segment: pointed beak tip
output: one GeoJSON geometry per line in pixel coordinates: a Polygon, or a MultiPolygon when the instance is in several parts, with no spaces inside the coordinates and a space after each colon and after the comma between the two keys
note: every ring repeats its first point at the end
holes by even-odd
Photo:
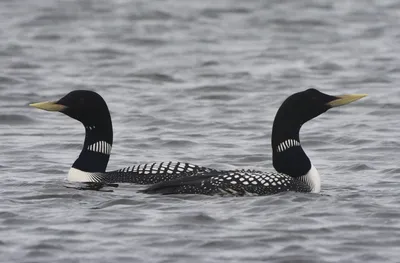
{"type": "Polygon", "coordinates": [[[358,100],[367,96],[367,94],[347,94],[349,95],[345,95],[337,96],[335,100],[331,101],[326,105],[329,105],[331,107],[336,107],[348,104],[358,100]]]}
{"type": "Polygon", "coordinates": [[[55,103],[57,102],[53,102],[48,101],[48,102],[30,103],[29,106],[43,110],[50,111],[61,111],[65,109],[66,107],[63,105],[55,103]]]}
{"type": "Polygon", "coordinates": [[[368,96],[368,94],[357,94],[360,98],[360,99],[368,96]]]}
{"type": "Polygon", "coordinates": [[[39,103],[29,103],[28,106],[31,107],[38,108],[38,104],[41,104],[39,103]]]}
{"type": "Polygon", "coordinates": [[[363,98],[367,96],[369,94],[347,94],[349,95],[345,95],[337,96],[336,99],[331,101],[327,103],[327,105],[333,108],[333,107],[337,107],[345,105],[353,102],[363,98]]]}

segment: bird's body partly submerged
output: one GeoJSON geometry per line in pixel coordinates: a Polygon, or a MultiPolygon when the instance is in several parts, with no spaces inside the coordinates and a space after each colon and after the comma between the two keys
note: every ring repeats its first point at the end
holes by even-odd
{"type": "Polygon", "coordinates": [[[308,89],[308,90],[294,94],[287,98],[280,107],[275,117],[272,133],[272,140],[273,166],[277,172],[246,171],[242,170],[222,171],[212,171],[189,177],[184,177],[166,182],[157,183],[144,190],[145,193],[176,194],[236,195],[237,196],[250,195],[267,195],[287,191],[308,192],[319,193],[321,188],[321,180],[318,172],[305,153],[301,145],[299,135],[300,129],[303,124],[325,112],[330,108],[345,105],[366,96],[365,94],[360,94],[336,96],[331,96],[320,92],[314,89],[308,89]]]}
{"type": "Polygon", "coordinates": [[[178,162],[167,162],[140,164],[127,167],[118,170],[107,172],[106,171],[111,152],[113,141],[113,130],[111,118],[107,105],[103,98],[95,92],[84,90],[77,90],[69,93],[56,102],[45,102],[30,104],[32,106],[41,109],[51,111],[58,111],[81,122],[85,128],[85,138],[82,150],[79,156],[73,164],[68,174],[68,180],[72,182],[95,183],[121,183],[150,184],[177,179],[183,176],[191,176],[216,170],[188,163],[178,162]]]}
{"type": "Polygon", "coordinates": [[[135,165],[123,168],[118,170],[106,172],[88,172],[72,167],[68,174],[68,180],[72,182],[83,182],[106,183],[123,183],[146,184],[155,184],[155,183],[173,180],[185,176],[193,176],[199,174],[209,173],[217,170],[195,165],[189,163],[175,162],[156,162],[152,163],[148,163],[135,165]]]}
{"type": "Polygon", "coordinates": [[[71,92],[56,102],[46,102],[31,104],[31,106],[45,110],[61,112],[79,121],[84,125],[86,132],[83,148],[78,158],[71,167],[68,176],[69,181],[89,183],[121,183],[154,184],[142,192],[149,193],[174,194],[241,195],[266,195],[286,191],[311,192],[319,192],[321,187],[319,174],[303,150],[300,141],[299,132],[302,125],[333,107],[344,105],[359,99],[367,95],[354,95],[332,96],[320,92],[314,89],[308,90],[294,94],[287,98],[280,107],[275,117],[272,133],[272,140],[273,166],[277,172],[246,171],[242,170],[222,171],[187,163],[173,162],[140,164],[109,172],[106,172],[113,141],[113,134],[111,118],[107,105],[101,96],[95,92],[79,90],[71,92]]]}
{"type": "Polygon", "coordinates": [[[272,172],[266,172],[251,170],[214,171],[207,172],[187,178],[182,178],[156,184],[142,191],[146,193],[175,194],[185,194],[224,195],[242,196],[251,195],[268,195],[286,191],[305,192],[319,192],[320,188],[318,171],[313,166],[308,173],[302,177],[298,178],[294,178],[282,173],[272,172]]]}

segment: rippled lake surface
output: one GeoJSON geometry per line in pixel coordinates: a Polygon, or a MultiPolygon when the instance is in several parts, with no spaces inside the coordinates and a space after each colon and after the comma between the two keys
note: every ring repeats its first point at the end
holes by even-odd
{"type": "Polygon", "coordinates": [[[400,1],[389,0],[349,1],[286,1],[226,0],[109,1],[69,0],[0,1],[0,172],[2,177],[0,191],[0,262],[361,262],[400,262],[400,165],[399,161],[400,111],[400,1]],[[289,95],[311,87],[335,95],[346,93],[369,93],[368,97],[350,105],[330,111],[304,125],[301,134],[303,147],[323,177],[321,194],[287,193],[270,196],[241,198],[194,196],[162,196],[137,193],[144,186],[122,185],[112,192],[81,191],[65,188],[67,171],[80,152],[84,136],[83,125],[61,114],[39,111],[27,106],[31,102],[58,99],[73,89],[88,89],[98,91],[108,103],[114,123],[114,146],[108,170],[151,161],[183,161],[221,169],[247,168],[272,171],[270,141],[273,118],[281,102],[289,95]]]}

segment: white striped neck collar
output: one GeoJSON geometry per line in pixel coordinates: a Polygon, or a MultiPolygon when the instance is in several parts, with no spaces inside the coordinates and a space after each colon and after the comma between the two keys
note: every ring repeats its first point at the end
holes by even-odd
{"type": "Polygon", "coordinates": [[[276,150],[278,152],[283,152],[293,147],[297,147],[301,146],[300,142],[294,139],[288,139],[277,145],[276,150]]]}
{"type": "Polygon", "coordinates": [[[92,144],[88,145],[86,149],[89,151],[96,152],[108,155],[110,155],[111,151],[112,145],[108,143],[105,141],[99,141],[92,144]]]}
{"type": "Polygon", "coordinates": [[[111,123],[108,125],[101,124],[97,123],[99,124],[84,125],[86,131],[85,138],[82,151],[79,156],[75,161],[72,167],[86,172],[105,172],[110,156],[112,148],[113,137],[113,133],[111,123]]]}

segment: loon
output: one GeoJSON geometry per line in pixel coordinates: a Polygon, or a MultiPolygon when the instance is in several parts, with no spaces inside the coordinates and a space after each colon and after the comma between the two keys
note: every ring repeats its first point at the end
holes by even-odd
{"type": "Polygon", "coordinates": [[[166,162],[139,164],[113,171],[106,172],[107,165],[110,157],[113,141],[113,131],[111,117],[107,104],[99,94],[93,91],[85,90],[76,90],[69,93],[54,103],[50,101],[30,104],[33,107],[44,110],[61,112],[68,116],[81,122],[84,126],[86,133],[82,151],[70,169],[68,175],[69,182],[94,183],[103,183],[107,184],[118,183],[153,184],[162,181],[166,181],[178,178],[182,176],[192,176],[204,172],[211,172],[213,169],[182,162],[166,162]]]}
{"type": "Polygon", "coordinates": [[[232,195],[236,196],[253,195],[267,195],[287,191],[306,192],[319,193],[321,189],[321,182],[319,173],[305,153],[301,145],[299,135],[300,130],[303,124],[325,112],[331,108],[341,106],[363,98],[367,94],[357,94],[337,96],[333,96],[325,94],[315,89],[309,89],[304,91],[296,93],[288,97],[282,104],[277,112],[273,123],[272,136],[272,144],[273,166],[277,172],[267,172],[247,170],[213,171],[198,174],[191,177],[184,177],[165,182],[161,182],[153,185],[142,191],[143,193],[176,194],[232,195]]]}

